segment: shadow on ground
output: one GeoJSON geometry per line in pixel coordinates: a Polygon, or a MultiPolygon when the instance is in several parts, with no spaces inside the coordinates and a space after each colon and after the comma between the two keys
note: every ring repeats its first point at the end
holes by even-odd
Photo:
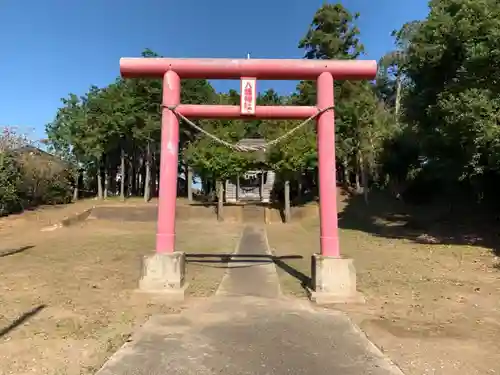
{"type": "Polygon", "coordinates": [[[34,248],[34,246],[32,245],[27,245],[29,246],[24,246],[19,248],[13,249],[4,250],[0,250],[0,258],[9,256],[21,253],[30,249],[34,248]]]}
{"type": "Polygon", "coordinates": [[[264,255],[242,254],[214,254],[200,253],[198,254],[191,253],[186,254],[187,262],[209,266],[215,266],[219,268],[251,267],[255,265],[269,263],[273,263],[278,267],[301,282],[302,287],[310,289],[312,281],[310,277],[285,262],[286,260],[303,259],[303,256],[299,255],[286,255],[282,256],[264,255]],[[230,265],[234,263],[242,265],[230,265]]]}
{"type": "Polygon", "coordinates": [[[460,203],[456,204],[437,203],[426,205],[409,205],[382,192],[375,192],[370,194],[367,205],[362,195],[350,195],[340,204],[339,221],[339,227],[343,229],[357,230],[381,237],[388,238],[404,239],[430,245],[434,244],[449,245],[468,245],[484,247],[492,251],[495,255],[500,256],[499,218],[490,210],[486,207],[475,204],[460,203]]]}
{"type": "Polygon", "coordinates": [[[30,319],[46,308],[46,305],[40,305],[24,313],[15,320],[10,324],[4,328],[0,328],[0,337],[2,337],[6,335],[10,332],[29,320],[30,319]]]}

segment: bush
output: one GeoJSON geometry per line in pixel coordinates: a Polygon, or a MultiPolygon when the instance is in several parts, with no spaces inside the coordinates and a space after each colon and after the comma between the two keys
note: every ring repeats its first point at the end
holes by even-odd
{"type": "Polygon", "coordinates": [[[58,204],[69,203],[72,197],[73,183],[68,165],[58,158],[35,147],[31,146],[28,139],[13,128],[2,128],[0,132],[0,217],[28,207],[32,207],[43,204],[58,204]]]}
{"type": "Polygon", "coordinates": [[[21,198],[20,200],[19,189],[22,183],[22,170],[14,155],[10,152],[0,151],[0,216],[2,216],[22,209],[21,198]]]}
{"type": "Polygon", "coordinates": [[[64,172],[53,175],[51,180],[49,180],[45,190],[44,189],[43,194],[41,197],[43,204],[66,204],[71,202],[73,194],[73,184],[70,177],[69,173],[64,172]]]}
{"type": "Polygon", "coordinates": [[[23,200],[25,205],[31,207],[43,204],[58,204],[67,203],[71,200],[72,192],[72,183],[69,172],[66,165],[60,160],[49,154],[33,148],[28,148],[25,150],[18,152],[18,160],[22,167],[23,176],[19,193],[23,200]]]}

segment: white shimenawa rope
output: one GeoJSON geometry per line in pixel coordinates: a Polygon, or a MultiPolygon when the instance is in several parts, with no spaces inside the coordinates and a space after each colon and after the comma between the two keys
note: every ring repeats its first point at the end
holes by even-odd
{"type": "Polygon", "coordinates": [[[261,145],[249,146],[239,145],[230,143],[221,139],[214,135],[197,125],[186,117],[180,113],[176,111],[177,106],[172,106],[162,105],[163,108],[166,108],[173,112],[177,116],[183,120],[193,128],[209,137],[215,141],[227,147],[236,151],[245,152],[252,152],[257,151],[264,150],[280,142],[288,137],[307,124],[321,114],[329,110],[334,109],[334,106],[331,106],[318,110],[318,112],[314,114],[287,132],[273,140],[261,145]]]}

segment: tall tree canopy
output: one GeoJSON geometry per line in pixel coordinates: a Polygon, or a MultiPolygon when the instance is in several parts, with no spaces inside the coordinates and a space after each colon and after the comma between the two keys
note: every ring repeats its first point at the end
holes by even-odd
{"type": "MultiPolygon", "coordinates": [[[[499,118],[500,4],[495,0],[432,0],[427,18],[420,20],[411,20],[393,32],[394,49],[381,58],[378,77],[372,81],[335,81],[336,153],[340,180],[347,186],[366,191],[367,187],[396,184],[403,190],[423,176],[443,186],[470,186],[476,197],[483,196],[487,186],[496,186],[500,165],[499,118]]],[[[159,163],[161,80],[117,79],[104,88],[92,87],[83,95],[69,94],[47,128],[50,147],[73,166],[73,173],[85,182],[84,190],[97,191],[100,198],[118,190],[122,196],[144,194],[147,199],[156,192],[159,163]]],[[[181,192],[188,171],[203,179],[205,190],[212,190],[216,182],[231,178],[263,163],[278,173],[278,181],[292,185],[292,195],[299,197],[304,189],[315,195],[317,167],[316,133],[314,123],[308,124],[285,140],[268,148],[264,162],[254,154],[237,152],[199,133],[185,121],[181,121],[179,171],[181,192]]],[[[323,5],[317,10],[298,45],[306,59],[355,59],[363,57],[364,49],[357,21],[362,15],[350,11],[339,3],[323,5]]],[[[235,144],[243,138],[264,138],[268,141],[280,136],[298,124],[294,121],[239,121],[201,120],[199,125],[221,139],[235,144]]],[[[239,104],[239,93],[233,90],[218,94],[207,80],[182,80],[182,102],[189,103],[239,104]]],[[[292,95],[283,96],[271,89],[258,95],[258,105],[314,105],[316,101],[315,82],[302,81],[292,95]]],[[[142,54],[143,58],[158,57],[157,53],[147,49],[142,54]]]]}

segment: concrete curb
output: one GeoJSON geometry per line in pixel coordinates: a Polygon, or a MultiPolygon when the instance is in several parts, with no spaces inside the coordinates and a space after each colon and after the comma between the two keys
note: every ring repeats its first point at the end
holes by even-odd
{"type": "Polygon", "coordinates": [[[60,222],[53,225],[42,228],[40,231],[44,232],[57,230],[63,227],[68,227],[73,225],[84,221],[88,219],[91,214],[92,210],[96,207],[94,206],[90,208],[83,211],[64,218],[60,222]]]}

